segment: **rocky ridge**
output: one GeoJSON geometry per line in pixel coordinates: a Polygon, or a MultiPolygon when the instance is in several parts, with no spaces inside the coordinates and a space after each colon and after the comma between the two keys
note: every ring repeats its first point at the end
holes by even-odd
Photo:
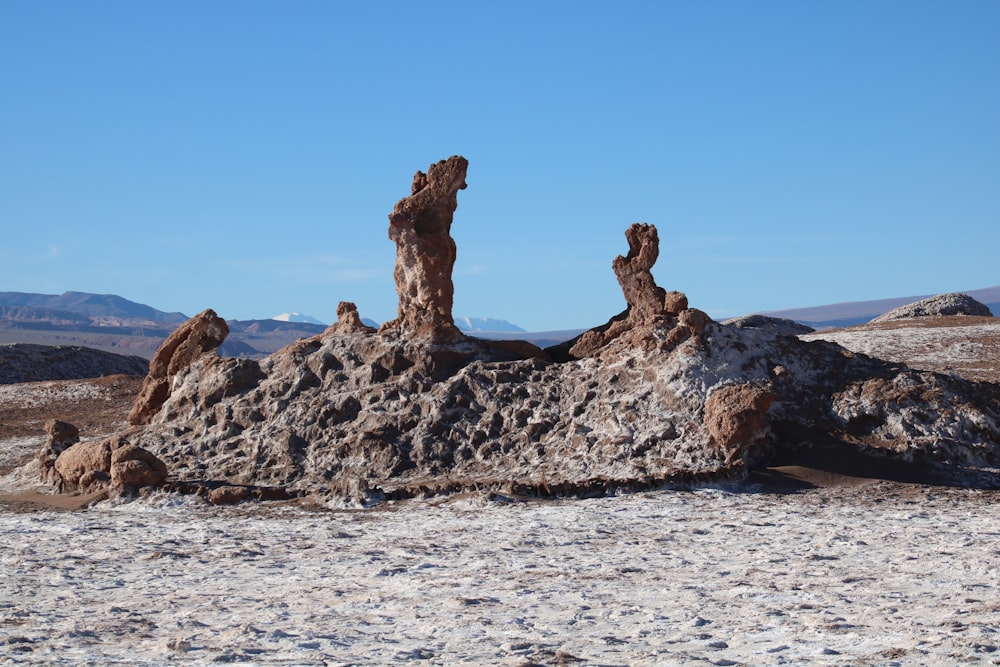
{"type": "Polygon", "coordinates": [[[390,237],[396,242],[399,318],[375,331],[362,325],[352,304],[340,304],[337,323],[262,360],[221,358],[207,348],[171,366],[168,395],[132,427],[113,437],[115,447],[136,446],[162,459],[176,483],[204,480],[363,500],[480,488],[552,494],[585,494],[695,480],[740,479],[753,464],[792,450],[824,448],[919,464],[950,480],[996,485],[1000,454],[1000,388],[855,354],[827,341],[802,342],[782,326],[725,326],[689,306],[683,294],[660,289],[650,273],[660,248],[656,227],[635,224],[626,231],[629,252],[612,263],[629,307],[626,311],[568,343],[544,350],[523,342],[486,341],[463,335],[455,326],[450,312],[455,248],[449,232],[457,191],[465,187],[466,160],[456,156],[416,175],[411,193],[390,214],[390,237]]]}
{"type": "Polygon", "coordinates": [[[992,313],[986,305],[967,295],[959,293],[949,293],[935,296],[892,309],[884,314],[871,320],[871,324],[921,317],[935,317],[961,315],[966,316],[991,317],[992,313]]]}
{"type": "Polygon", "coordinates": [[[50,346],[20,343],[16,344],[0,345],[0,384],[14,384],[18,383],[89,378],[114,375],[146,375],[149,369],[149,361],[137,356],[126,356],[80,346],[50,346]]]}

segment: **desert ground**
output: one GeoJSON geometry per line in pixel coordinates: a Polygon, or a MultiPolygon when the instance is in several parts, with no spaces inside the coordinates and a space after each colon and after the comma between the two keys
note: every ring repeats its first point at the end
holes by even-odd
{"type": "MultiPolygon", "coordinates": [[[[442,664],[558,665],[787,664],[847,665],[1000,664],[1000,492],[891,482],[865,475],[845,476],[818,469],[779,467],[760,471],[745,485],[668,489],[590,499],[540,499],[478,494],[386,503],[370,508],[326,505],[310,499],[213,507],[194,497],[155,492],[130,500],[54,495],[38,483],[33,456],[43,442],[42,423],[52,417],[72,421],[88,439],[121,427],[140,380],[117,375],[111,378],[0,386],[0,562],[0,661],[4,664],[285,664],[289,665],[442,664]]],[[[965,363],[957,358],[996,339],[996,324],[960,321],[911,344],[910,362],[997,381],[996,354],[965,363]],[[957,326],[986,326],[954,335],[957,326]]],[[[871,354],[909,348],[886,333],[871,354]]],[[[819,334],[839,337],[850,347],[850,331],[819,334]]],[[[872,345],[873,336],[855,336],[857,344],[872,345]]],[[[880,331],[906,330],[898,324],[880,331]]]]}

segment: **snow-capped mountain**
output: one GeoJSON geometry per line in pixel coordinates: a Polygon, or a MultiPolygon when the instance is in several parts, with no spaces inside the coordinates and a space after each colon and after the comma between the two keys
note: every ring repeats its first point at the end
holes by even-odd
{"type": "Polygon", "coordinates": [[[270,318],[277,321],[303,323],[320,325],[324,325],[325,323],[311,316],[296,312],[285,312],[270,318]]]}
{"type": "Polygon", "coordinates": [[[516,325],[504,320],[488,318],[455,317],[454,320],[456,326],[463,332],[523,332],[526,331],[516,325]]]}

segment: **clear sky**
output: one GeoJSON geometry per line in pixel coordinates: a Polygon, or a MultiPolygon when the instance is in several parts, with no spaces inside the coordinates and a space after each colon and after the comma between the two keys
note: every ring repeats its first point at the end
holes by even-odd
{"type": "Polygon", "coordinates": [[[506,319],[532,331],[601,324],[625,306],[610,263],[628,250],[623,231],[633,222],[650,222],[660,231],[661,254],[653,273],[661,286],[686,292],[692,305],[719,319],[757,311],[981,288],[1000,284],[1000,1],[800,1],[543,2],[125,1],[0,0],[0,291],[109,293],[189,316],[209,306],[228,319],[264,318],[294,310],[333,322],[339,300],[355,301],[363,316],[382,321],[395,316],[394,245],[387,239],[387,214],[409,190],[413,172],[454,153],[469,158],[468,190],[461,192],[452,232],[458,246],[454,314],[506,319]]]}

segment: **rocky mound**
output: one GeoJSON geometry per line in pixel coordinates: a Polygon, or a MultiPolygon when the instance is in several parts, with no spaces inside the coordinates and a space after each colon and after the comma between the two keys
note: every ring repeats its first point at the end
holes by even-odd
{"type": "Polygon", "coordinates": [[[803,342],[779,326],[723,326],[688,304],[685,295],[657,287],[650,270],[659,252],[657,228],[638,224],[625,231],[630,251],[612,262],[629,308],[606,323],[558,347],[541,350],[527,343],[487,341],[465,336],[454,325],[450,311],[455,250],[449,232],[457,191],[465,187],[466,160],[455,156],[415,175],[412,192],[390,214],[390,236],[396,243],[399,317],[376,331],[361,324],[351,303],[340,304],[338,324],[260,360],[219,358],[207,345],[196,355],[186,355],[150,381],[171,377],[162,405],[146,404],[135,426],[114,436],[112,449],[133,445],[158,456],[179,482],[202,480],[362,499],[485,488],[560,494],[592,493],[681,481],[743,478],[749,467],[787,449],[828,448],[923,463],[956,480],[978,471],[995,483],[990,469],[1000,466],[1000,387],[927,372],[855,354],[829,342],[803,342]]]}
{"type": "Polygon", "coordinates": [[[726,320],[724,324],[728,326],[740,328],[764,329],[778,335],[796,336],[811,333],[815,331],[812,327],[802,324],[790,319],[754,314],[726,320]]]}
{"type": "Polygon", "coordinates": [[[145,375],[149,369],[149,361],[137,356],[125,356],[79,346],[49,346],[20,344],[0,345],[0,384],[92,378],[110,375],[145,375]]]}
{"type": "Polygon", "coordinates": [[[993,317],[990,309],[984,304],[967,295],[959,293],[950,293],[935,296],[896,308],[882,315],[871,320],[871,324],[911,318],[962,315],[993,317]]]}

